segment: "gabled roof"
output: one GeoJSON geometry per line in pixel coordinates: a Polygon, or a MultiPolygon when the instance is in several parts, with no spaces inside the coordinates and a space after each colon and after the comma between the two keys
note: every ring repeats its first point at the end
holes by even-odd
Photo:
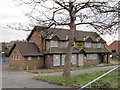
{"type": "Polygon", "coordinates": [[[17,47],[23,56],[38,56],[42,55],[39,50],[39,49],[35,43],[31,42],[19,41],[21,42],[15,42],[15,43],[11,49],[9,53],[9,56],[11,54],[15,47],[16,45],[17,47]]]}
{"type": "Polygon", "coordinates": [[[87,53],[110,53],[108,50],[104,48],[104,49],[99,48],[101,49],[95,48],[97,49],[89,48],[84,48],[83,50],[87,53]]]}
{"type": "MultiPolygon", "coordinates": [[[[44,29],[41,27],[38,26],[34,27],[34,28],[30,34],[27,39],[28,42],[33,33],[39,31],[43,31],[41,30],[45,31],[43,35],[44,38],[45,36],[45,39],[49,40],[53,39],[51,37],[52,34],[53,38],[55,36],[59,37],[59,40],[66,40],[66,36],[69,35],[70,30],[68,29],[64,29],[54,28],[44,29]]],[[[95,32],[90,32],[77,30],[75,34],[75,40],[78,41],[85,41],[86,36],[87,37],[91,38],[93,42],[100,42],[96,39],[99,38],[101,38],[99,39],[103,42],[106,42],[95,32]]]]}

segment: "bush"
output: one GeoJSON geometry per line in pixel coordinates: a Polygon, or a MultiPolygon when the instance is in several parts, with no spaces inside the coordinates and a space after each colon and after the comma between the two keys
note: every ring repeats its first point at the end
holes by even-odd
{"type": "Polygon", "coordinates": [[[111,84],[110,86],[110,82],[99,80],[97,81],[92,84],[91,83],[92,88],[110,88],[111,84]]]}

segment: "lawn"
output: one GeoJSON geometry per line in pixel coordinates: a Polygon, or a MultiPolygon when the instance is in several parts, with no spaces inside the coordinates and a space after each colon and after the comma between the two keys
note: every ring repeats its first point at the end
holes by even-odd
{"type": "MultiPolygon", "coordinates": [[[[55,76],[38,76],[34,77],[34,79],[39,80],[46,81],[52,83],[63,85],[65,85],[75,87],[80,87],[86,84],[95,79],[106,72],[108,71],[99,71],[101,72],[96,72],[88,74],[83,74],[75,76],[73,76],[70,78],[66,78],[55,76]]],[[[118,76],[118,70],[116,70],[112,72],[106,76],[99,80],[102,80],[103,82],[107,82],[106,81],[110,83],[110,88],[118,88],[118,79],[120,79],[120,76],[118,76]]],[[[91,87],[90,85],[89,87],[91,87]]],[[[120,73],[120,70],[119,71],[120,73]]]]}

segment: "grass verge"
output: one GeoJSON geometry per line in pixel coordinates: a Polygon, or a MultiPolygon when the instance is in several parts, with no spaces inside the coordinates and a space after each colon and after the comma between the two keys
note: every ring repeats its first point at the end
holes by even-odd
{"type": "MultiPolygon", "coordinates": [[[[34,77],[34,79],[39,80],[45,81],[51,83],[56,84],[69,86],[78,88],[79,87],[80,87],[86,84],[95,79],[106,72],[108,71],[99,71],[101,72],[96,72],[87,74],[83,74],[75,76],[73,76],[70,78],[66,78],[55,76],[38,76],[34,77]]],[[[118,86],[118,79],[120,79],[120,76],[118,76],[118,70],[116,70],[112,72],[106,76],[100,79],[101,81],[102,79],[104,83],[104,81],[109,81],[111,86],[109,87],[112,88],[117,88],[118,86]]],[[[89,87],[91,87],[90,85],[89,87]]],[[[120,73],[120,70],[119,71],[120,73]]]]}

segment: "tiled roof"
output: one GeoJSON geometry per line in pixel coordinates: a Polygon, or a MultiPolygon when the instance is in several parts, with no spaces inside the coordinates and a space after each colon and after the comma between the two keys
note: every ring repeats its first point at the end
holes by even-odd
{"type": "Polygon", "coordinates": [[[87,53],[111,53],[106,49],[105,48],[103,49],[99,48],[95,49],[91,48],[84,48],[83,50],[87,53]]]}
{"type": "MultiPolygon", "coordinates": [[[[71,53],[78,53],[76,54],[81,53],[111,53],[106,49],[99,49],[85,48],[73,48],[73,52],[71,53]]],[[[52,47],[46,52],[44,53],[47,54],[51,54],[49,53],[53,54],[57,54],[57,53],[59,54],[62,53],[60,54],[64,53],[64,55],[67,51],[67,48],[60,48],[56,47],[52,47]]]]}
{"type": "Polygon", "coordinates": [[[9,56],[15,47],[16,45],[23,56],[38,56],[42,55],[39,50],[39,49],[35,43],[31,42],[16,42],[11,49],[9,53],[9,56]]]}
{"type": "MultiPolygon", "coordinates": [[[[69,35],[69,31],[71,30],[67,29],[63,29],[55,28],[51,28],[44,30],[46,29],[42,30],[44,29],[42,28],[41,28],[38,26],[34,27],[34,28],[28,37],[27,40],[29,40],[33,33],[38,31],[42,31],[43,30],[44,32],[45,31],[43,35],[44,38],[45,36],[45,39],[50,39],[48,40],[52,39],[51,36],[53,37],[56,36],[60,39],[58,40],[66,40],[66,36],[69,35]]],[[[75,40],[78,41],[85,41],[86,39],[90,37],[91,38],[93,42],[105,42],[96,32],[92,32],[84,31],[77,30],[75,34],[75,40]]]]}

